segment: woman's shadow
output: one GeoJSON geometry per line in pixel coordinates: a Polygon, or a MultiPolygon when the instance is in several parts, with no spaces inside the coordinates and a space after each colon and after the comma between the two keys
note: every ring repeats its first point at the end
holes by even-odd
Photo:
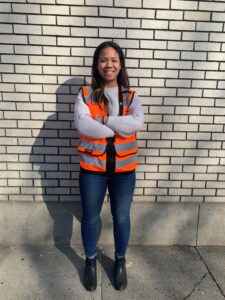
{"type": "MultiPolygon", "coordinates": [[[[83,283],[83,277],[84,261],[70,245],[76,245],[81,243],[80,232],[80,226],[82,213],[81,208],[78,182],[79,166],[79,159],[77,155],[76,148],[79,138],[78,132],[74,129],[74,120],[73,115],[75,99],[79,89],[84,83],[84,78],[71,78],[59,86],[56,91],[56,111],[44,121],[43,125],[35,139],[29,158],[33,170],[38,170],[41,180],[42,197],[44,202],[53,221],[53,242],[56,248],[68,258],[72,263],[77,271],[81,283],[83,283]]],[[[112,277],[109,270],[112,266],[112,261],[110,264],[109,259],[98,248],[99,256],[102,258],[101,263],[112,283],[112,277]]],[[[99,238],[101,233],[101,225],[99,231],[99,238]]]]}

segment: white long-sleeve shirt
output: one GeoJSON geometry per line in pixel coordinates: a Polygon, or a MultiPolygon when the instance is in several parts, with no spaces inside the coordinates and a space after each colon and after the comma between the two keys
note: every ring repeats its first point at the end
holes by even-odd
{"type": "Polygon", "coordinates": [[[116,133],[122,136],[127,137],[137,132],[143,127],[144,119],[141,103],[139,96],[135,92],[130,108],[133,112],[131,114],[124,116],[119,116],[118,85],[117,87],[107,88],[104,89],[104,93],[109,101],[109,115],[108,120],[106,125],[102,124],[96,120],[91,117],[90,111],[88,107],[83,100],[82,91],[80,91],[75,102],[74,117],[75,125],[79,133],[88,137],[93,138],[104,138],[113,137],[116,133]]]}

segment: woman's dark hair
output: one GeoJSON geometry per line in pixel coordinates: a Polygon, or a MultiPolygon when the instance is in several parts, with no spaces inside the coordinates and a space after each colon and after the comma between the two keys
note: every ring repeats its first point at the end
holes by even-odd
{"type": "Polygon", "coordinates": [[[118,75],[117,80],[118,85],[121,86],[121,85],[127,88],[129,88],[129,80],[127,72],[125,65],[125,59],[124,54],[120,46],[114,42],[110,41],[106,41],[106,42],[101,43],[95,50],[93,58],[92,71],[92,75],[91,86],[93,90],[93,100],[99,104],[103,101],[106,105],[107,101],[107,100],[104,94],[104,82],[101,76],[98,71],[98,63],[100,54],[103,49],[110,47],[112,48],[118,53],[120,61],[121,69],[118,75]]]}

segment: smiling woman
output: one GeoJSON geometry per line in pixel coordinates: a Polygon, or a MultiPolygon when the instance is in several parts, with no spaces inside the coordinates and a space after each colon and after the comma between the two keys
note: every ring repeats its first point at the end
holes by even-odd
{"type": "Polygon", "coordinates": [[[114,48],[110,47],[103,49],[99,58],[98,65],[98,71],[100,75],[103,79],[106,87],[112,87],[117,86],[117,77],[121,69],[120,61],[118,53],[116,52],[114,48]]]}
{"type": "Polygon", "coordinates": [[[107,188],[109,192],[114,234],[115,250],[114,283],[116,289],[121,290],[125,289],[127,284],[125,257],[130,235],[130,211],[135,185],[135,170],[137,163],[137,149],[136,132],[143,127],[143,114],[140,99],[134,91],[129,87],[129,80],[126,68],[124,55],[121,48],[115,42],[104,42],[97,47],[94,54],[92,68],[92,79],[91,86],[83,86],[80,90],[75,105],[75,124],[80,136],[78,151],[80,158],[80,174],[79,181],[83,216],[82,214],[81,229],[82,239],[86,256],[86,262],[84,276],[84,284],[87,290],[92,291],[96,289],[97,283],[96,266],[97,242],[99,234],[100,214],[107,188]]]}

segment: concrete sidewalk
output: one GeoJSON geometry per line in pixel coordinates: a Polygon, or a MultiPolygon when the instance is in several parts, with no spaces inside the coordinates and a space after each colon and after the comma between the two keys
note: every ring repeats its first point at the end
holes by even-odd
{"type": "Polygon", "coordinates": [[[60,248],[50,247],[15,246],[7,247],[1,246],[0,251],[0,300],[28,300],[39,299],[43,300],[102,299],[106,300],[115,299],[146,299],[150,300],[169,299],[189,299],[193,300],[202,299],[217,300],[225,298],[225,247],[197,247],[179,246],[169,247],[147,246],[130,246],[127,255],[128,288],[122,292],[116,291],[113,286],[112,270],[113,266],[113,247],[106,246],[99,250],[98,269],[98,286],[96,291],[92,293],[86,291],[82,284],[83,269],[85,256],[81,247],[64,247],[60,248]]]}

